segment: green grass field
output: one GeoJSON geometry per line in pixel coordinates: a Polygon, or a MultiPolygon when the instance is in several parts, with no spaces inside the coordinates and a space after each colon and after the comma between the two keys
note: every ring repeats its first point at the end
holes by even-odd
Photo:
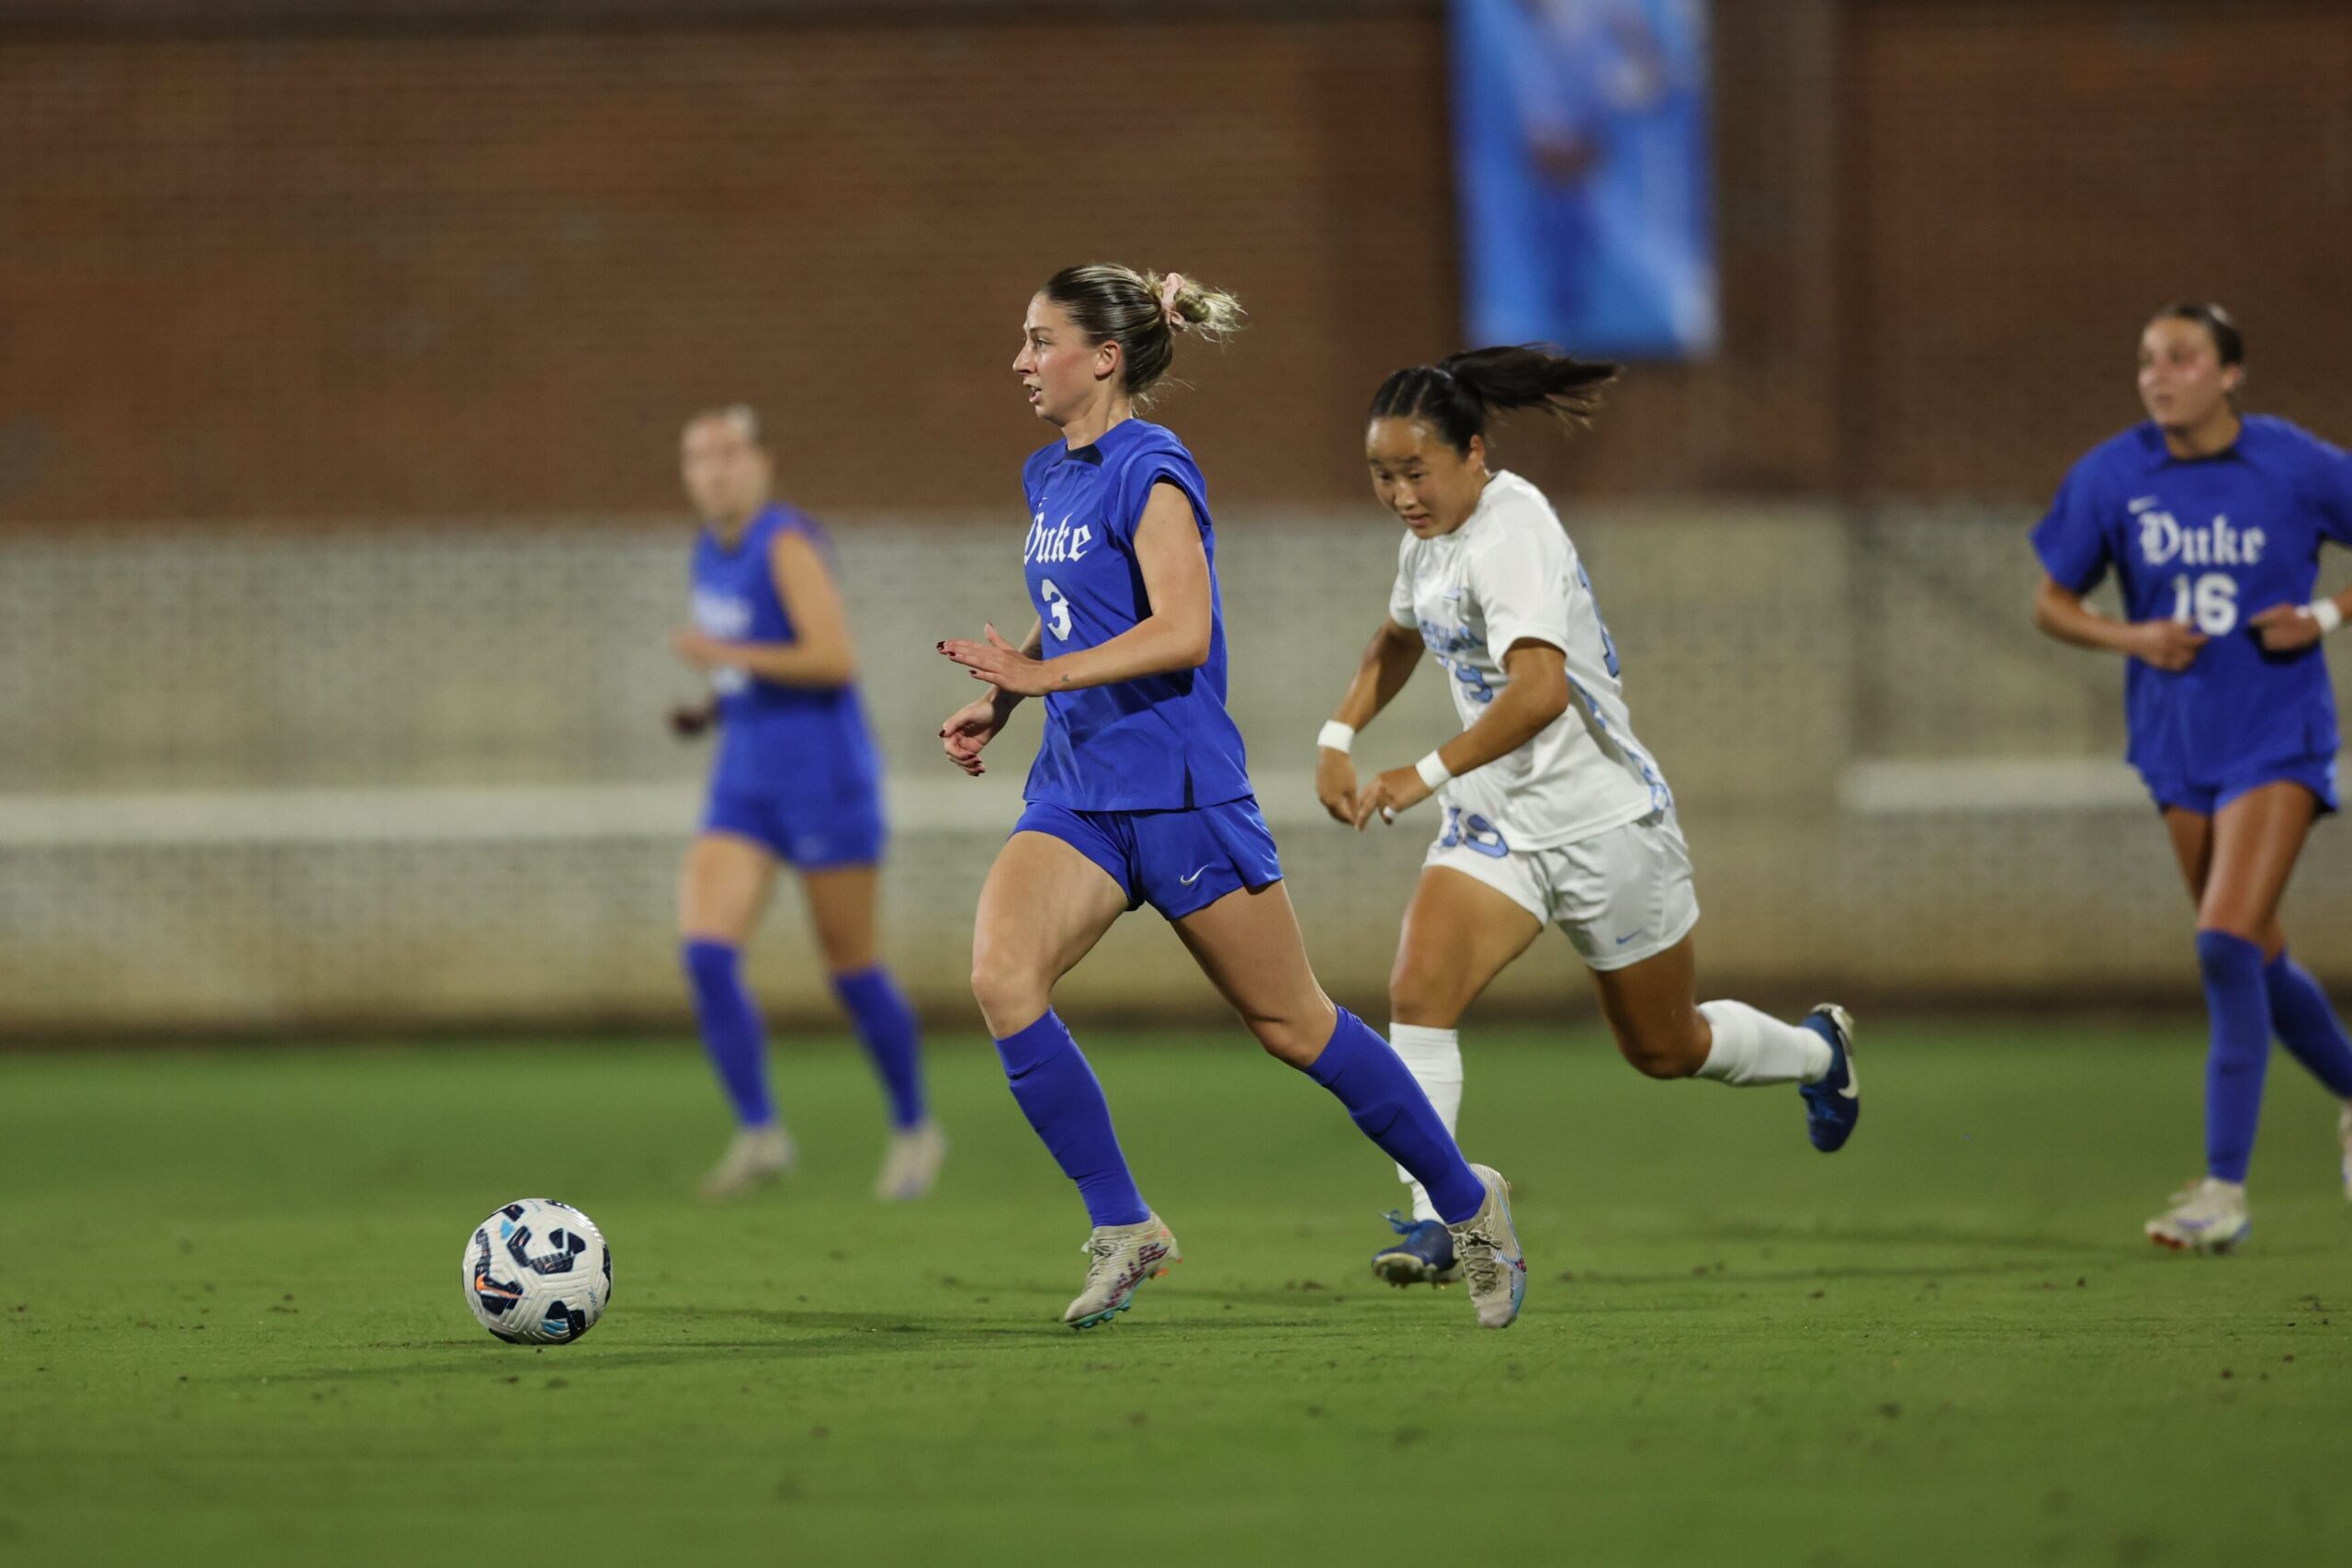
{"type": "Polygon", "coordinates": [[[1363,1266],[1399,1190],[1326,1095],[1248,1049],[1239,1035],[1086,1032],[1143,1183],[1191,1259],[1109,1328],[1075,1336],[1055,1321],[1081,1275],[1084,1215],[1015,1111],[983,1042],[943,1041],[933,1078],[956,1150],[935,1199],[897,1210],[867,1201],[880,1117],[862,1061],[836,1041],[780,1053],[777,1081],[805,1148],[795,1183],[742,1207],[709,1209],[689,1196],[725,1128],[693,1047],[610,1043],[0,1055],[0,1560],[35,1562],[584,1562],[1413,1563],[1473,1551],[1514,1563],[2333,1563],[2352,1528],[2352,1217],[2336,1185],[2333,1107],[2282,1055],[2273,1073],[2251,1247],[2225,1261],[2159,1255],[2137,1227],[2199,1160],[2197,1033],[1879,1024],[1864,1020],[1865,1122],[1835,1159],[1806,1147],[1795,1093],[1642,1081],[1592,1033],[1473,1032],[1468,1145],[1511,1174],[1532,1277],[1525,1316],[1507,1334],[1476,1330],[1463,1295],[1377,1288],[1363,1266]],[[583,1206],[615,1245],[616,1304],[581,1345],[533,1352],[482,1336],[459,1296],[461,1244],[496,1202],[530,1193],[583,1206]]]}

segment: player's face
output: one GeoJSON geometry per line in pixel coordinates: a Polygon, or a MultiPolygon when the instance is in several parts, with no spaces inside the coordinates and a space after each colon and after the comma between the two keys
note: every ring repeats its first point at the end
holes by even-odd
{"type": "Polygon", "coordinates": [[[1040,294],[1031,300],[1024,321],[1023,348],[1012,365],[1037,416],[1057,426],[1068,424],[1099,395],[1103,382],[1116,370],[1116,344],[1094,343],[1070,321],[1063,308],[1040,294]]]}
{"type": "Polygon", "coordinates": [[[2211,333],[2201,322],[2168,317],[2152,321],[2144,330],[2139,346],[2138,389],[2144,409],[2158,427],[2174,430],[2194,430],[2226,410],[2227,398],[2243,381],[2243,367],[2222,366],[2211,333]]]}
{"type": "Polygon", "coordinates": [[[768,457],[739,419],[721,416],[695,421],[682,435],[681,469],[684,488],[698,515],[711,522],[740,524],[754,516],[766,501],[772,474],[768,457]]]}
{"type": "Polygon", "coordinates": [[[1431,425],[1420,420],[1392,416],[1372,420],[1366,432],[1366,457],[1376,496],[1418,537],[1434,537],[1457,530],[1476,508],[1488,477],[1482,439],[1473,435],[1467,453],[1452,446],[1431,425]]]}

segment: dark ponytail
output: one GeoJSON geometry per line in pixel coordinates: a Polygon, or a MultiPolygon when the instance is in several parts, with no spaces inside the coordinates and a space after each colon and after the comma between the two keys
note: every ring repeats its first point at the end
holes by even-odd
{"type": "Polygon", "coordinates": [[[1374,395],[1368,418],[1403,417],[1428,421],[1456,450],[1466,452],[1471,438],[1485,435],[1487,415],[1494,411],[1542,407],[1566,425],[1586,425],[1600,405],[1600,389],[1616,378],[1622,367],[1614,363],[1582,361],[1539,344],[1466,350],[1435,364],[1401,369],[1388,376],[1374,395]]]}

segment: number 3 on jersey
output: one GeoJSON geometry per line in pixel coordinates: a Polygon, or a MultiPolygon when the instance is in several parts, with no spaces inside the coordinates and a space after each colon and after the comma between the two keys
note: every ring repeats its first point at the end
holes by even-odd
{"type": "Polygon", "coordinates": [[[1051,579],[1041,579],[1039,585],[1040,595],[1046,606],[1046,623],[1048,631],[1057,640],[1069,640],[1072,628],[1071,613],[1069,601],[1051,579]]]}

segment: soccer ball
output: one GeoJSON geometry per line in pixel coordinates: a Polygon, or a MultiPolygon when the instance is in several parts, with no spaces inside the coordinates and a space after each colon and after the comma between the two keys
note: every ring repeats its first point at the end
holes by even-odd
{"type": "Polygon", "coordinates": [[[474,1230],[463,1251],[463,1280],[466,1301],[475,1318],[495,1337],[514,1343],[565,1344],[580,1338],[596,1323],[610,1299],[614,1279],[611,1252],[597,1226],[584,1213],[566,1204],[547,1199],[526,1199],[503,1205],[474,1230]]]}

